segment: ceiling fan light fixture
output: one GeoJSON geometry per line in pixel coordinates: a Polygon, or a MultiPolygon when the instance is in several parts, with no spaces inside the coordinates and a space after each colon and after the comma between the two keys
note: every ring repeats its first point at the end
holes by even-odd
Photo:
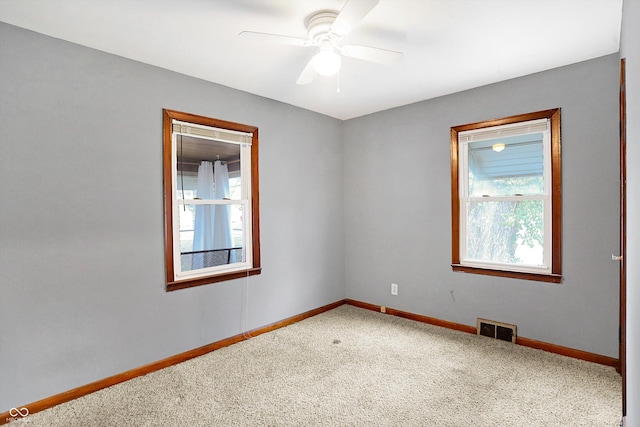
{"type": "Polygon", "coordinates": [[[313,64],[316,72],[321,75],[326,76],[330,76],[335,74],[339,71],[341,64],[341,57],[333,48],[330,43],[323,43],[318,53],[313,58],[313,64]]]}

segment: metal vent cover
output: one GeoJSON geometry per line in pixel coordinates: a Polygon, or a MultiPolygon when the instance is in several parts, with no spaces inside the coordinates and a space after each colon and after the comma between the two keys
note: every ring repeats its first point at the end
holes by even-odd
{"type": "Polygon", "coordinates": [[[517,326],[485,319],[477,318],[477,335],[486,336],[492,338],[515,343],[517,336],[517,326]]]}

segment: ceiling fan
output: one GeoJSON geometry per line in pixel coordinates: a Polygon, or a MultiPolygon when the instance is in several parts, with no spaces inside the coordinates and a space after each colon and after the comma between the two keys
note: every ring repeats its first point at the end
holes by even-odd
{"type": "Polygon", "coordinates": [[[325,10],[318,11],[307,17],[305,22],[308,35],[308,39],[283,35],[248,31],[241,32],[239,36],[255,39],[259,41],[277,43],[303,47],[317,47],[317,52],[306,65],[296,82],[299,86],[313,82],[317,74],[328,76],[336,74],[339,70],[341,65],[341,55],[383,64],[392,64],[401,60],[403,55],[401,52],[372,47],[356,45],[340,45],[341,40],[378,4],[379,0],[348,0],[340,12],[325,10]]]}

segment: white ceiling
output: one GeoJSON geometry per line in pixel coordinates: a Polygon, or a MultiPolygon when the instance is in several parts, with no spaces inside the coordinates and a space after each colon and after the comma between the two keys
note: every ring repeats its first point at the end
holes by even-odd
{"type": "Polygon", "coordinates": [[[336,77],[323,77],[306,86],[295,85],[296,79],[315,52],[314,48],[260,43],[237,36],[242,30],[306,37],[305,18],[317,10],[341,10],[347,0],[0,0],[0,21],[97,49],[294,105],[341,119],[346,119],[618,52],[623,0],[383,0],[353,29],[343,42],[405,52],[400,64],[386,66],[344,57],[338,83],[336,77]]]}

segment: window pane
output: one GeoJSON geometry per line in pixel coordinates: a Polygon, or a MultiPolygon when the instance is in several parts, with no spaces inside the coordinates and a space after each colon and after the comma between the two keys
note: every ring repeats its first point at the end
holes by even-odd
{"type": "Polygon", "coordinates": [[[467,202],[467,258],[472,260],[505,263],[526,264],[536,266],[543,265],[543,200],[524,200],[522,201],[489,201],[467,202]]]}
{"type": "MultiPolygon", "coordinates": [[[[245,262],[244,245],[244,234],[242,222],[242,205],[200,205],[184,204],[179,207],[180,229],[181,271],[189,271],[236,263],[245,262]]],[[[177,177],[175,189],[178,200],[241,200],[242,179],[240,157],[241,145],[224,142],[184,135],[177,135],[176,145],[177,163],[177,177]]]]}
{"type": "Polygon", "coordinates": [[[228,199],[241,200],[241,193],[230,189],[232,180],[241,181],[240,145],[236,144],[204,139],[185,135],[176,135],[177,177],[174,190],[178,199],[228,199]]]}
{"type": "Polygon", "coordinates": [[[197,177],[196,173],[187,172],[183,172],[178,170],[177,180],[175,189],[178,200],[191,200],[196,197],[197,177]]]}
{"type": "Polygon", "coordinates": [[[180,231],[181,271],[187,271],[229,264],[245,262],[243,224],[228,220],[233,217],[232,212],[242,212],[241,205],[185,205],[180,207],[180,231]]]}
{"type": "Polygon", "coordinates": [[[543,133],[536,133],[504,138],[473,142],[468,144],[468,155],[469,169],[468,180],[469,196],[473,197],[488,196],[538,195],[544,193],[543,170],[544,166],[543,157],[543,133]]]}
{"type": "Polygon", "coordinates": [[[180,242],[181,252],[193,251],[194,218],[195,218],[195,205],[183,205],[179,207],[180,242]]]}

